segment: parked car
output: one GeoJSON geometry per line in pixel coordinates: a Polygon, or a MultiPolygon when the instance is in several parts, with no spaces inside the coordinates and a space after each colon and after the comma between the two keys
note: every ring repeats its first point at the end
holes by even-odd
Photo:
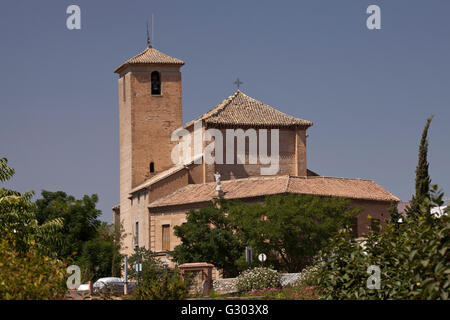
{"type": "Polygon", "coordinates": [[[77,289],[77,291],[88,291],[89,289],[89,284],[81,284],[77,289]]]}
{"type": "MultiPolygon", "coordinates": [[[[113,277],[108,277],[104,278],[101,278],[96,281],[93,285],[94,292],[100,292],[106,290],[113,290],[118,292],[119,293],[123,293],[125,282],[123,278],[113,277]]],[[[130,292],[134,290],[135,286],[136,285],[132,282],[128,282],[128,291],[130,292]]]]}

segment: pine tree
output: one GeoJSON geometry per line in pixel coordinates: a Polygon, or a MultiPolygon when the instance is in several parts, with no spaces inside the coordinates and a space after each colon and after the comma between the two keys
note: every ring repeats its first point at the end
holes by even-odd
{"type": "MultiPolygon", "coordinates": [[[[417,216],[420,211],[420,204],[424,203],[424,198],[430,198],[430,189],[431,179],[428,172],[429,164],[427,160],[428,148],[428,131],[432,120],[434,116],[432,114],[427,120],[425,127],[424,127],[420,143],[418,155],[418,164],[416,168],[415,189],[415,195],[412,197],[410,206],[406,209],[406,213],[411,216],[417,216]]],[[[430,207],[426,212],[429,212],[430,207]]]]}

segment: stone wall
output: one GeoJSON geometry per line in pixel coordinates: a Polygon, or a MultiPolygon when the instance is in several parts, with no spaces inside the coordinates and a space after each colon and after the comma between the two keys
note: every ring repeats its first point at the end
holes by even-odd
{"type": "MultiPolygon", "coordinates": [[[[213,283],[212,287],[214,291],[218,294],[228,294],[237,292],[237,278],[226,278],[220,279],[213,280],[213,283]]],[[[282,273],[281,276],[281,282],[283,287],[289,285],[293,284],[300,279],[301,273],[282,273]]]]}
{"type": "Polygon", "coordinates": [[[237,292],[237,288],[236,284],[237,282],[237,278],[226,278],[222,279],[219,279],[213,280],[213,284],[212,287],[214,291],[218,294],[226,294],[233,293],[237,292]]]}

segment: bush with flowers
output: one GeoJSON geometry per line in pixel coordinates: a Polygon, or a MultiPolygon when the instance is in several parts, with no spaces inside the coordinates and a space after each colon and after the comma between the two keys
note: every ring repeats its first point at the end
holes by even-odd
{"type": "Polygon", "coordinates": [[[257,268],[249,269],[241,273],[237,278],[237,288],[239,292],[248,292],[254,290],[260,290],[270,288],[281,288],[281,275],[276,271],[268,268],[258,267],[257,268]]]}

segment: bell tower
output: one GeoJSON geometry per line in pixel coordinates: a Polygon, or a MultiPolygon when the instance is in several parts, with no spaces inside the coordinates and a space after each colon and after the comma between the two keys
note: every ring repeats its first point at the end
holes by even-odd
{"type": "Polygon", "coordinates": [[[182,125],[182,91],[180,67],[185,63],[181,60],[168,56],[149,45],[143,52],[130,59],[114,71],[120,76],[118,81],[119,93],[120,151],[121,173],[122,179],[122,172],[128,176],[130,189],[138,185],[151,176],[172,166],[171,155],[172,146],[171,137],[172,132],[182,125]]]}
{"type": "Polygon", "coordinates": [[[114,71],[119,75],[118,84],[120,140],[120,216],[126,219],[131,205],[128,197],[131,190],[152,176],[173,166],[171,159],[171,151],[176,142],[171,142],[171,133],[182,125],[182,88],[180,67],[184,65],[183,61],[169,56],[155,49],[148,43],[147,49],[127,61],[114,71]]]}

